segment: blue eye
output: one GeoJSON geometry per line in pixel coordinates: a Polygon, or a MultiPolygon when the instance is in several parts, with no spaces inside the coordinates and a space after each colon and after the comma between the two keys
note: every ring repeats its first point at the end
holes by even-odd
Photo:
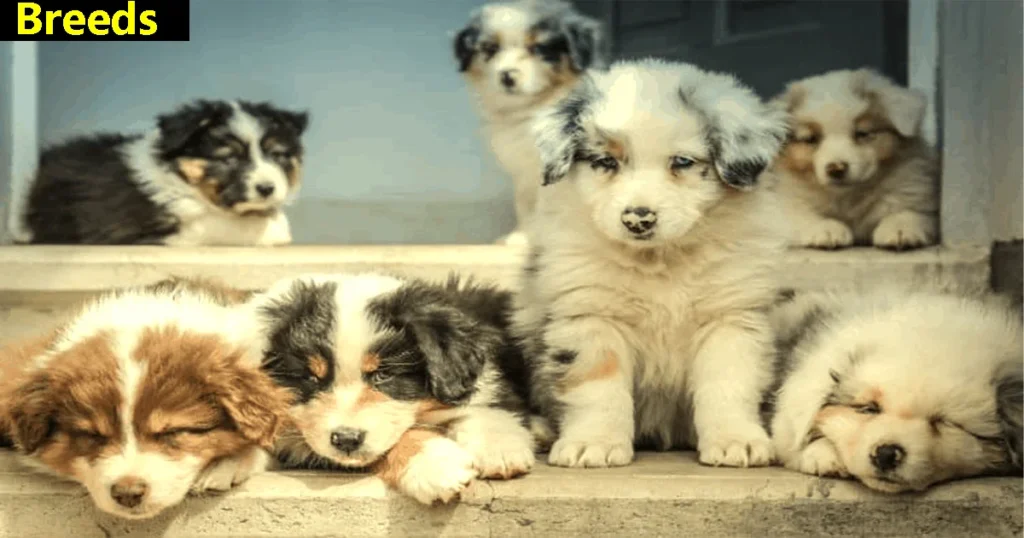
{"type": "Polygon", "coordinates": [[[691,167],[695,164],[695,161],[689,158],[685,157],[676,156],[671,159],[671,168],[674,170],[678,170],[687,169],[691,167]]]}

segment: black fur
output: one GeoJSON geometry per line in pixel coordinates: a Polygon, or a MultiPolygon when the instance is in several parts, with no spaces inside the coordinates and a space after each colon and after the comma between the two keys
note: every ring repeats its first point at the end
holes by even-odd
{"type": "Polygon", "coordinates": [[[1007,462],[1011,469],[1019,473],[1022,469],[1022,444],[1024,444],[1024,393],[1024,374],[1020,369],[1018,364],[1015,370],[1001,376],[995,381],[997,410],[1002,430],[1002,437],[1007,456],[1007,462]]]}
{"type": "MultiPolygon", "coordinates": [[[[140,171],[129,165],[124,153],[132,144],[143,143],[141,135],[100,133],[76,138],[44,149],[26,201],[24,223],[31,232],[31,242],[39,244],[161,244],[180,229],[179,218],[157,202],[138,185],[140,171]]],[[[180,174],[182,182],[186,180],[175,160],[182,157],[206,161],[204,183],[217,193],[214,202],[227,209],[244,200],[247,195],[243,179],[252,166],[246,149],[240,148],[237,153],[227,157],[213,155],[215,150],[231,143],[232,136],[226,123],[234,112],[228,102],[199,100],[157,117],[156,122],[160,134],[154,143],[152,153],[160,168],[180,174]]],[[[278,109],[266,103],[239,102],[241,108],[256,117],[267,131],[264,141],[275,140],[269,156],[288,174],[294,165],[292,157],[301,158],[303,152],[300,137],[308,123],[308,115],[278,109]]]]}
{"type": "Polygon", "coordinates": [[[476,51],[477,42],[479,38],[481,30],[481,21],[479,15],[474,15],[466,26],[459,31],[453,41],[453,48],[455,57],[459,63],[459,72],[465,72],[471,64],[476,51]]]}
{"type": "Polygon", "coordinates": [[[333,283],[313,284],[298,280],[284,296],[262,307],[262,315],[271,322],[268,329],[269,346],[263,357],[262,367],[279,385],[289,388],[295,396],[297,403],[305,403],[312,399],[318,391],[330,386],[334,379],[335,372],[334,337],[337,322],[335,313],[334,296],[337,286],[333,283]],[[315,376],[310,366],[310,359],[315,356],[321,357],[327,365],[327,374],[321,377],[315,376]]]}
{"type": "Polygon", "coordinates": [[[559,103],[555,115],[558,123],[561,127],[561,135],[565,137],[568,143],[558,149],[548,148],[542,141],[540,145],[541,154],[544,164],[542,186],[550,185],[558,182],[565,178],[575,162],[588,160],[590,157],[584,149],[586,141],[586,134],[579,119],[592,101],[591,89],[585,80],[573,90],[571,94],[559,103]]]}

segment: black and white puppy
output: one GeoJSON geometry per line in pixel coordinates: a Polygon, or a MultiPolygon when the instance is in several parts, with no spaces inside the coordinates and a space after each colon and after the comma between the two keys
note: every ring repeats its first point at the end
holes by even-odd
{"type": "Polygon", "coordinates": [[[303,276],[279,282],[251,302],[267,336],[263,351],[265,369],[282,385],[292,390],[296,399],[290,412],[294,427],[282,435],[275,451],[285,467],[370,468],[394,488],[425,503],[453,499],[474,477],[507,478],[528,472],[534,463],[534,446],[526,411],[526,375],[522,353],[509,334],[510,292],[454,278],[443,284],[370,273],[303,276]]]}
{"type": "Polygon", "coordinates": [[[525,1],[486,4],[471,14],[470,22],[454,37],[454,53],[460,71],[476,95],[480,112],[487,130],[492,150],[500,164],[513,181],[518,230],[501,241],[511,244],[521,244],[526,240],[521,228],[534,212],[540,179],[540,162],[529,132],[529,123],[535,111],[561,98],[576,82],[583,71],[605,65],[605,41],[600,23],[575,11],[567,2],[557,1],[547,2],[525,1]]]}
{"type": "Polygon", "coordinates": [[[196,100],[156,119],[156,129],[143,135],[104,133],[74,138],[45,150],[23,208],[20,230],[14,230],[17,242],[41,244],[155,244],[181,246],[222,245],[253,246],[290,244],[291,230],[282,208],[299,190],[303,152],[301,137],[308,124],[308,114],[279,109],[268,103],[196,100]]]}

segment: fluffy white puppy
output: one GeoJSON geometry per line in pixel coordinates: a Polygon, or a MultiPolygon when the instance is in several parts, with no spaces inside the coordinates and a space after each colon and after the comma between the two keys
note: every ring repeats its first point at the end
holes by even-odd
{"type": "Polygon", "coordinates": [[[855,477],[873,489],[889,492],[924,489],[933,484],[956,478],[1006,472],[1021,473],[1022,415],[1024,357],[1020,314],[992,296],[973,296],[957,291],[879,289],[857,292],[799,294],[773,310],[772,319],[780,341],[780,375],[772,433],[778,456],[787,467],[810,474],[855,477]]]}
{"type": "Polygon", "coordinates": [[[792,242],[797,246],[821,248],[839,248],[859,244],[899,250],[934,244],[938,233],[937,165],[932,150],[920,136],[919,128],[925,111],[926,99],[920,92],[898,86],[888,79],[868,69],[835,71],[793,82],[777,100],[792,114],[792,134],[774,167],[779,179],[779,190],[793,224],[792,242]]]}
{"type": "Polygon", "coordinates": [[[548,456],[551,465],[599,467],[626,465],[633,459],[634,443],[657,448],[696,447],[701,462],[713,465],[766,465],[772,458],[771,444],[758,416],[759,397],[771,381],[771,340],[765,310],[774,298],[772,267],[784,244],[770,192],[754,186],[782,143],[786,132],[784,113],[769,108],[731,76],[705,72],[691,65],[649,60],[614,64],[607,72],[591,72],[567,98],[540,116],[535,128],[545,177],[529,238],[531,249],[515,320],[516,329],[527,342],[533,370],[533,402],[559,431],[548,456]]]}

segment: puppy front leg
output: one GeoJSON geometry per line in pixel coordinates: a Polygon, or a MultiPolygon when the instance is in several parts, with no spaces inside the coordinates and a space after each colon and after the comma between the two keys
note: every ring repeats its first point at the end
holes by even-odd
{"type": "Polygon", "coordinates": [[[402,435],[397,442],[374,468],[376,473],[386,484],[424,504],[431,504],[437,501],[446,503],[458,497],[461,493],[476,476],[472,456],[453,441],[434,431],[420,428],[411,428],[402,435]]]}
{"type": "Polygon", "coordinates": [[[855,238],[852,229],[844,222],[820,215],[811,208],[804,206],[802,202],[791,200],[787,205],[786,212],[791,236],[790,243],[794,246],[821,249],[837,249],[852,246],[855,238]]]}
{"type": "Polygon", "coordinates": [[[501,409],[473,406],[468,409],[465,417],[461,418],[449,427],[449,436],[472,455],[480,478],[493,478],[508,479],[530,472],[535,462],[535,444],[532,433],[525,428],[518,417],[511,412],[501,409]]]}
{"type": "Polygon", "coordinates": [[[190,489],[193,494],[197,494],[209,491],[226,491],[244,482],[253,475],[267,470],[271,462],[271,458],[267,451],[259,447],[253,447],[238,456],[222,458],[211,463],[197,478],[190,489]]]}
{"type": "Polygon", "coordinates": [[[766,328],[756,328],[721,322],[709,328],[695,357],[691,371],[691,391],[699,461],[705,465],[742,467],[769,465],[773,459],[773,448],[768,435],[760,423],[759,408],[761,398],[770,381],[771,372],[769,338],[766,328]]]}
{"type": "Polygon", "coordinates": [[[881,220],[873,232],[872,237],[873,245],[880,248],[899,250],[914,249],[932,244],[936,241],[938,227],[936,219],[933,215],[927,215],[911,211],[900,211],[887,216],[881,220]]]}
{"type": "Polygon", "coordinates": [[[568,467],[606,467],[627,465],[633,460],[634,420],[634,404],[632,392],[632,358],[624,341],[613,326],[591,319],[567,321],[546,332],[547,353],[541,360],[540,367],[547,370],[553,382],[549,388],[559,409],[559,437],[550,448],[548,462],[553,465],[568,467]]]}

